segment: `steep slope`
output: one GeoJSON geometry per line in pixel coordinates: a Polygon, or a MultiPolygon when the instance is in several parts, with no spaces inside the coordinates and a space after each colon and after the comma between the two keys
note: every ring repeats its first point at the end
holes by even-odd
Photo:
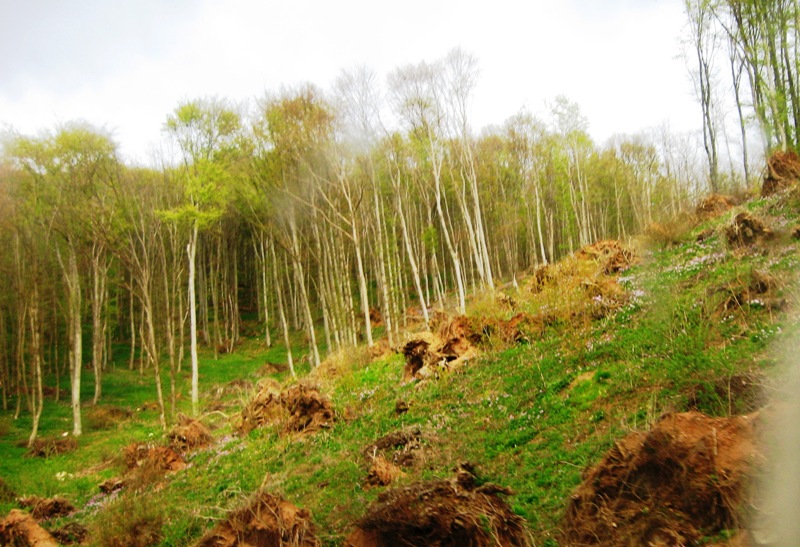
{"type": "MultiPolygon", "coordinates": [[[[581,479],[602,474],[595,466],[613,457],[651,471],[658,464],[620,448],[634,444],[645,446],[659,428],[672,423],[671,437],[680,438],[685,416],[700,416],[722,433],[722,418],[755,412],[766,403],[765,387],[774,384],[778,344],[797,333],[795,280],[800,258],[797,240],[792,237],[800,209],[797,190],[790,187],[772,195],[718,208],[706,207],[684,232],[672,230],[667,241],[655,235],[632,246],[600,241],[559,263],[540,268],[494,295],[475,296],[465,318],[438,314],[430,331],[411,332],[398,350],[374,357],[365,347],[332,357],[297,384],[284,373],[262,369],[264,362],[280,360],[253,341],[234,356],[206,365],[204,424],[210,428],[211,444],[178,443],[180,467],[141,463],[125,466],[120,449],[134,441],[145,444],[135,450],[166,449],[168,442],[157,430],[154,412],[145,410],[82,440],[76,451],[43,459],[23,459],[11,439],[24,437],[24,429],[6,423],[1,449],[11,460],[0,465],[1,478],[18,494],[64,495],[80,508],[76,514],[41,523],[50,531],[74,521],[89,526],[92,543],[129,545],[135,535],[166,545],[192,545],[213,528],[230,540],[234,529],[261,530],[269,518],[223,527],[225,517],[247,515],[247,505],[266,498],[303,522],[275,520],[267,538],[302,529],[307,544],[341,545],[358,525],[365,531],[396,529],[379,523],[380,515],[401,516],[398,520],[417,540],[446,545],[440,530],[470,530],[475,545],[488,545],[503,534],[496,517],[508,508],[514,520],[516,544],[551,545],[576,542],[567,515],[583,514],[577,502],[595,499],[581,479]],[[122,481],[101,494],[96,485],[114,477],[122,481]],[[460,515],[453,499],[476,504],[460,515]],[[255,418],[253,401],[266,411],[255,418]],[[450,487],[455,498],[439,496],[450,487]],[[315,428],[291,426],[314,422],[315,428]]],[[[692,541],[725,541],[741,523],[742,498],[733,496],[729,512],[708,522],[693,523],[692,541]]],[[[50,422],[42,427],[54,436],[62,425],[50,422]]],[[[659,481],[642,482],[649,491],[660,488],[659,481]]],[[[636,509],[664,507],[655,502],[636,509]]]]}

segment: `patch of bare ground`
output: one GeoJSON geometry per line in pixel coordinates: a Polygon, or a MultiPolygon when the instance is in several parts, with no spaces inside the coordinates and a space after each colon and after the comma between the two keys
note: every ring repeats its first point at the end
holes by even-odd
{"type": "Polygon", "coordinates": [[[477,486],[473,468],[468,464],[460,464],[453,479],[421,482],[404,487],[391,489],[381,494],[357,523],[356,528],[345,541],[346,547],[385,547],[401,545],[421,545],[443,547],[454,546],[530,546],[532,542],[523,519],[514,513],[500,494],[507,495],[511,493],[508,489],[488,483],[477,486]]]}
{"type": "Polygon", "coordinates": [[[59,496],[48,498],[43,498],[33,495],[17,499],[19,505],[28,509],[33,517],[39,521],[59,517],[67,516],[71,514],[76,510],[73,504],[64,498],[59,496]]]}
{"type": "Polygon", "coordinates": [[[316,536],[315,529],[308,512],[275,495],[263,491],[257,493],[246,505],[231,512],[224,521],[220,522],[199,540],[198,547],[229,547],[242,546],[289,547],[318,547],[322,544],[316,536]]]}
{"type": "Polygon", "coordinates": [[[82,525],[76,522],[72,522],[49,532],[60,545],[78,545],[85,544],[89,537],[88,529],[82,525]]]}
{"type": "Polygon", "coordinates": [[[694,543],[704,536],[714,536],[724,530],[734,530],[740,527],[740,507],[748,485],[747,480],[752,468],[763,460],[755,438],[756,415],[713,418],[695,412],[667,414],[648,432],[634,432],[618,441],[597,465],[585,472],[583,481],[571,498],[564,523],[564,543],[571,545],[685,545],[694,543]]]}
{"type": "Polygon", "coordinates": [[[51,534],[42,528],[31,515],[20,510],[16,509],[12,509],[6,517],[0,521],[0,545],[33,547],[58,547],[58,544],[51,534]]]}

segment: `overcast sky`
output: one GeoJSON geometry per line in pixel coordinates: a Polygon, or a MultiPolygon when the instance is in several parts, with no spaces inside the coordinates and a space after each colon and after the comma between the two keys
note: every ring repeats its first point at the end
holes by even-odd
{"type": "Polygon", "coordinates": [[[700,117],[684,62],[679,57],[679,39],[684,25],[681,0],[394,0],[390,2],[367,0],[0,0],[0,122],[28,135],[79,118],[111,131],[128,161],[147,161],[149,150],[162,139],[161,128],[167,115],[183,100],[215,95],[239,101],[261,97],[266,92],[308,81],[327,89],[342,69],[364,64],[373,68],[384,82],[387,72],[405,64],[436,60],[458,45],[479,59],[480,76],[474,98],[472,124],[476,131],[489,124],[499,124],[524,107],[534,113],[544,113],[545,103],[561,93],[580,105],[590,124],[590,133],[600,144],[615,133],[631,133],[668,122],[676,132],[699,128],[700,117]]]}

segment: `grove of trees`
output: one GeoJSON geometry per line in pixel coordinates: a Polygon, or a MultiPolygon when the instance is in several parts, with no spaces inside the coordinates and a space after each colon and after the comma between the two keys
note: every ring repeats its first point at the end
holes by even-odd
{"type": "MultiPolygon", "coordinates": [[[[630,237],[657,222],[677,217],[705,190],[747,184],[743,178],[702,175],[696,139],[661,128],[633,136],[617,136],[601,147],[592,141],[579,107],[564,97],[555,98],[543,120],[525,111],[477,135],[469,123],[469,107],[478,74],[475,58],[456,48],[440,60],[396,68],[382,85],[366,67],[343,72],[328,93],[311,85],[269,94],[248,107],[217,96],[183,102],[164,118],[163,138],[176,153],[160,153],[149,167],[124,165],[109,134],[80,122],[70,123],[32,137],[11,132],[4,139],[0,173],[0,284],[0,381],[3,409],[34,416],[31,440],[36,437],[45,377],[69,382],[74,434],[81,435],[81,372],[91,369],[95,403],[102,399],[103,377],[110,365],[112,342],[130,346],[128,367],[151,376],[163,426],[176,419],[176,377],[184,367],[191,367],[193,408],[198,402],[198,344],[216,353],[233,351],[242,334],[257,335],[269,346],[279,337],[287,348],[290,371],[296,371],[291,340],[301,340],[311,366],[318,365],[326,353],[361,343],[374,344],[372,319],[380,316],[390,345],[395,346],[409,319],[428,320],[436,307],[463,314],[468,293],[493,290],[533,267],[551,262],[597,239],[630,237]]],[[[745,128],[747,108],[758,116],[770,147],[793,147],[797,141],[795,32],[784,45],[779,24],[793,26],[797,17],[779,22],[756,3],[731,2],[712,8],[687,2],[687,14],[710,13],[730,34],[734,72],[744,70],[752,87],[752,105],[743,100],[746,84],[736,88],[745,128]]],[[[707,133],[720,142],[710,115],[707,133]]],[[[700,64],[709,49],[697,46],[700,64]]],[[[697,28],[712,24],[704,15],[697,28]]]]}

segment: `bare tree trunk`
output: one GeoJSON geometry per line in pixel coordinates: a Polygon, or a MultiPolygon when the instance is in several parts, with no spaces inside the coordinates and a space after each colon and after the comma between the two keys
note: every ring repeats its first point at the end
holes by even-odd
{"type": "Polygon", "coordinates": [[[105,251],[100,243],[94,242],[92,249],[92,323],[93,327],[92,336],[92,362],[95,378],[95,390],[92,404],[97,404],[101,396],[102,390],[102,374],[104,358],[105,336],[103,316],[106,308],[106,299],[108,266],[105,251]]]}
{"type": "Polygon", "coordinates": [[[29,319],[31,335],[31,351],[33,379],[31,388],[33,412],[32,421],[32,429],[29,437],[28,446],[31,446],[38,434],[38,429],[43,408],[42,364],[41,353],[41,332],[38,289],[34,285],[31,297],[29,319]]]}
{"type": "Polygon", "coordinates": [[[67,290],[68,308],[68,327],[70,351],[69,357],[71,386],[71,402],[73,417],[73,435],[78,436],[82,434],[80,399],[82,358],[82,334],[81,313],[82,309],[80,279],[77,263],[77,256],[72,242],[68,242],[68,249],[69,253],[65,264],[57,247],[57,256],[63,272],[67,290]]]}
{"type": "Polygon", "coordinates": [[[197,318],[195,284],[195,274],[196,252],[198,233],[198,222],[194,221],[187,249],[189,265],[188,278],[188,291],[190,322],[190,344],[192,373],[191,382],[191,390],[192,412],[196,416],[198,412],[199,400],[199,372],[197,338],[197,318]]]}
{"type": "Polygon", "coordinates": [[[290,229],[292,241],[292,258],[295,275],[295,280],[301,299],[300,305],[302,305],[308,334],[313,367],[319,366],[321,362],[316,339],[315,329],[305,282],[305,275],[300,253],[300,246],[297,232],[296,219],[294,213],[290,217],[290,229]]]}
{"type": "Polygon", "coordinates": [[[273,271],[273,281],[275,292],[277,299],[277,305],[279,318],[281,325],[285,344],[287,352],[287,361],[290,372],[293,378],[296,377],[293,361],[292,351],[288,324],[284,310],[284,306],[282,292],[278,274],[278,264],[274,247],[274,242],[270,239],[270,248],[273,264],[272,273],[273,271]]]}

